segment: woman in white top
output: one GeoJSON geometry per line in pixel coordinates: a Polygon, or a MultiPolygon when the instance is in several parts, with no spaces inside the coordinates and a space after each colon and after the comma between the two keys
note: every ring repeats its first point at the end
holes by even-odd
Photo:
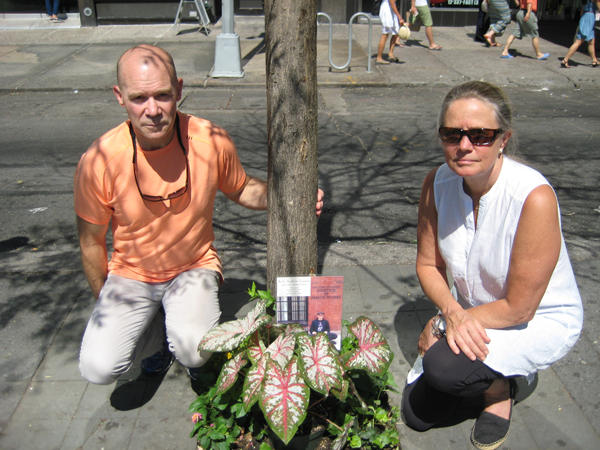
{"type": "Polygon", "coordinates": [[[396,45],[400,45],[398,33],[401,25],[402,26],[406,23],[401,17],[394,0],[382,0],[379,15],[382,25],[382,35],[378,47],[378,52],[376,60],[376,64],[390,64],[390,62],[399,62],[398,58],[394,56],[393,52],[396,45]],[[391,33],[392,37],[390,41],[390,47],[387,60],[383,60],[383,52],[388,38],[391,33]]]}
{"type": "Polygon", "coordinates": [[[417,274],[424,293],[439,309],[440,313],[427,323],[419,339],[418,347],[420,356],[409,374],[403,398],[404,423],[417,430],[424,431],[450,418],[465,397],[483,396],[483,409],[472,430],[471,441],[477,448],[490,450],[500,446],[508,434],[515,390],[514,377],[532,375],[564,356],[576,342],[581,330],[583,319],[582,304],[561,231],[559,207],[553,189],[539,172],[510,158],[513,143],[512,114],[508,100],[500,89],[488,83],[473,81],[457,86],[445,97],[438,121],[438,133],[447,163],[430,172],[424,181],[419,208],[417,274]],[[448,287],[447,271],[453,276],[453,288],[448,287]]]}

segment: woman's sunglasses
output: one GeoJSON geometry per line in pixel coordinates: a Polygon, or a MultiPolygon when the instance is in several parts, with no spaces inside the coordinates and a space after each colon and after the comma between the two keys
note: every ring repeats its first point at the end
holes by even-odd
{"type": "Polygon", "coordinates": [[[502,131],[501,129],[490,129],[484,128],[464,130],[462,129],[447,127],[440,127],[438,131],[441,141],[448,144],[458,144],[464,136],[467,136],[469,140],[473,145],[486,146],[493,144],[497,137],[502,131]]]}

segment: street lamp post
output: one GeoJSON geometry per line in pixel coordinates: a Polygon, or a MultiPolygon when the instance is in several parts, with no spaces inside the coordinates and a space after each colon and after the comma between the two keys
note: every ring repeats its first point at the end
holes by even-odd
{"type": "Polygon", "coordinates": [[[239,35],[234,32],[234,15],[233,0],[223,0],[222,7],[222,32],[216,37],[215,58],[214,70],[212,75],[214,78],[219,77],[225,77],[240,78],[245,75],[241,67],[241,53],[239,35]]]}

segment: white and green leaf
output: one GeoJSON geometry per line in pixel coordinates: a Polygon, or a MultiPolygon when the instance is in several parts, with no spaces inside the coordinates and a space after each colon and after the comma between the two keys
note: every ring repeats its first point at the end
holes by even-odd
{"type": "Polygon", "coordinates": [[[374,374],[382,375],[386,372],[394,356],[385,338],[377,326],[368,318],[361,316],[352,324],[348,327],[349,331],[357,337],[358,341],[358,349],[341,356],[342,361],[345,369],[349,370],[354,369],[362,369],[374,374]]]}
{"type": "Polygon", "coordinates": [[[270,355],[271,359],[277,362],[281,368],[285,367],[293,355],[296,343],[294,335],[281,334],[269,346],[266,351],[270,355]]]}
{"type": "Polygon", "coordinates": [[[266,300],[259,300],[254,308],[246,317],[234,321],[226,322],[213,328],[207,332],[199,344],[198,351],[225,352],[231,351],[235,349],[252,333],[264,325],[268,324],[271,320],[270,316],[264,315],[266,308],[266,300]]]}
{"type": "Polygon", "coordinates": [[[306,333],[296,335],[299,348],[301,370],[307,383],[312,389],[325,395],[328,395],[331,389],[342,390],[342,378],[343,370],[338,360],[337,353],[332,347],[326,333],[318,333],[315,337],[311,337],[306,333]]]}
{"type": "Polygon", "coordinates": [[[299,364],[294,356],[283,369],[274,361],[267,359],[266,370],[268,376],[264,379],[259,401],[260,406],[270,427],[283,442],[287,444],[292,438],[306,417],[310,391],[299,370],[299,364]]]}
{"type": "Polygon", "coordinates": [[[240,352],[231,359],[226,362],[223,366],[216,385],[217,387],[217,395],[225,392],[233,386],[237,379],[239,371],[243,366],[247,364],[247,360],[243,359],[244,353],[240,352]]]}
{"type": "Polygon", "coordinates": [[[265,374],[266,363],[269,358],[267,354],[265,357],[261,359],[254,365],[249,370],[244,381],[242,396],[245,409],[249,411],[251,407],[259,398],[265,374]]]}

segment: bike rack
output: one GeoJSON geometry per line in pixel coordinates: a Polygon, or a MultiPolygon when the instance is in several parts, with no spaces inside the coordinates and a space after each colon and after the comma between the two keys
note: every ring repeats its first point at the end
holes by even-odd
{"type": "Polygon", "coordinates": [[[349,55],[348,60],[344,66],[338,66],[333,63],[332,58],[332,21],[329,15],[325,13],[319,12],[316,17],[323,17],[327,19],[329,23],[329,62],[331,67],[338,70],[346,69],[350,64],[352,57],[352,25],[355,18],[361,16],[367,18],[369,26],[368,53],[368,62],[367,73],[371,73],[371,67],[372,35],[372,23],[371,16],[362,12],[355,13],[350,19],[349,24],[349,55]]]}

